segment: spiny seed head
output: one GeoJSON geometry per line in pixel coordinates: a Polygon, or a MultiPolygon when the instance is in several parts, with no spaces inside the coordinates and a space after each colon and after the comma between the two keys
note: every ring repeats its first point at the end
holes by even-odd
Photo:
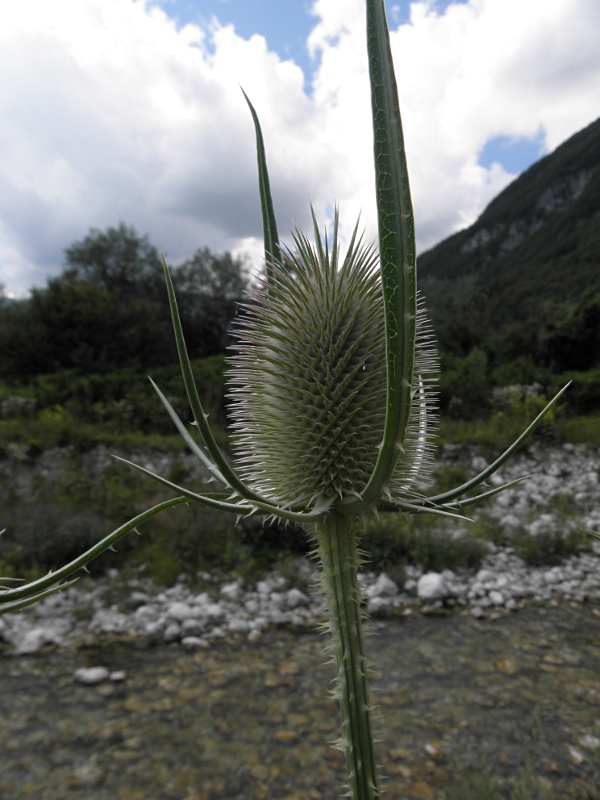
{"type": "MultiPolygon", "coordinates": [[[[314,247],[300,231],[294,232],[294,249],[286,254],[285,265],[274,264],[271,283],[260,285],[236,322],[234,355],[230,356],[229,393],[231,408],[234,457],[243,476],[256,492],[283,507],[310,509],[332,500],[360,496],[374,469],[384,427],[386,402],[386,355],[383,302],[376,249],[353,236],[343,263],[339,264],[338,225],[335,219],[332,248],[318,236],[314,247]]],[[[419,336],[416,357],[416,373],[428,375],[417,380],[409,431],[386,495],[408,494],[429,465],[429,444],[424,440],[424,422],[431,410],[430,374],[435,367],[428,335],[419,336]]],[[[419,311],[418,326],[423,328],[423,317],[419,311]]]]}

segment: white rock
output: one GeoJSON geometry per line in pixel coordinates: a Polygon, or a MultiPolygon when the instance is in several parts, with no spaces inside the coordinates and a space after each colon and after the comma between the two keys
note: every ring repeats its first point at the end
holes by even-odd
{"type": "Polygon", "coordinates": [[[230,601],[236,601],[240,599],[243,593],[242,587],[238,581],[227,583],[221,586],[220,590],[220,594],[226,599],[230,601]]]}
{"type": "Polygon", "coordinates": [[[540,515],[537,519],[530,523],[526,527],[527,532],[534,537],[536,536],[555,533],[559,528],[559,523],[556,517],[552,514],[545,513],[540,515]]]}
{"type": "Polygon", "coordinates": [[[286,594],[279,592],[272,592],[270,596],[270,605],[273,611],[281,611],[286,603],[286,594]]]}
{"type": "Polygon", "coordinates": [[[568,750],[571,758],[575,765],[579,766],[585,761],[585,757],[582,752],[575,747],[569,744],[568,750]]]}
{"type": "Polygon", "coordinates": [[[170,643],[179,640],[181,634],[181,630],[179,624],[175,623],[170,623],[165,629],[163,635],[163,639],[165,643],[170,643]]]}
{"type": "Polygon", "coordinates": [[[203,648],[208,646],[208,642],[203,638],[195,636],[187,636],[182,639],[181,644],[186,650],[193,650],[203,648]]]}
{"type": "Polygon", "coordinates": [[[176,602],[170,603],[166,611],[166,615],[171,619],[180,622],[190,618],[197,617],[199,614],[199,609],[192,607],[186,603],[177,601],[176,602]]]}
{"type": "Polygon", "coordinates": [[[95,685],[103,682],[109,679],[110,673],[106,667],[98,666],[97,667],[79,668],[75,671],[74,676],[76,681],[85,685],[95,685]]]}
{"type": "Polygon", "coordinates": [[[199,619],[189,618],[184,620],[181,624],[181,634],[182,638],[190,636],[197,636],[201,635],[204,631],[204,625],[199,619]]]}
{"type": "Polygon", "coordinates": [[[585,734],[579,739],[579,743],[585,748],[594,750],[600,748],[600,738],[594,736],[590,734],[585,734]]]}
{"type": "Polygon", "coordinates": [[[554,567],[546,572],[543,576],[543,580],[544,580],[546,584],[555,584],[560,583],[564,580],[564,575],[562,571],[559,567],[554,567]]]}
{"type": "Polygon", "coordinates": [[[145,592],[137,591],[133,591],[130,596],[130,602],[136,604],[143,605],[149,602],[150,598],[145,592]]]}
{"type": "Polygon", "coordinates": [[[486,592],[485,587],[476,580],[471,585],[467,593],[470,600],[485,596],[486,592]]]}
{"type": "Polygon", "coordinates": [[[208,619],[211,623],[223,620],[226,616],[226,612],[223,606],[219,603],[211,603],[206,604],[202,609],[198,609],[198,613],[208,619]]]}
{"type": "Polygon", "coordinates": [[[250,598],[245,601],[244,606],[247,612],[252,615],[257,614],[260,608],[260,604],[255,598],[250,598]]]}
{"type": "Polygon", "coordinates": [[[33,627],[26,631],[24,635],[16,645],[16,652],[21,655],[34,653],[40,650],[46,645],[57,644],[61,644],[65,633],[50,626],[44,625],[45,626],[33,627]]]}
{"type": "Polygon", "coordinates": [[[159,640],[163,636],[164,628],[164,622],[157,620],[146,623],[143,628],[142,633],[151,640],[155,642],[159,640]]]}
{"type": "Polygon", "coordinates": [[[488,596],[490,601],[492,605],[499,606],[503,605],[505,601],[503,594],[499,590],[494,590],[490,591],[488,596]]]}
{"type": "Polygon", "coordinates": [[[157,609],[150,604],[140,606],[136,609],[133,615],[137,624],[144,628],[157,621],[157,609]]]}
{"type": "Polygon", "coordinates": [[[300,606],[306,606],[310,604],[310,598],[303,592],[296,588],[292,588],[286,592],[286,604],[288,608],[296,608],[300,606]]]}
{"type": "Polygon", "coordinates": [[[379,597],[391,597],[396,596],[399,592],[397,584],[384,573],[381,573],[373,585],[368,589],[368,596],[372,598],[379,597]]]}
{"type": "Polygon", "coordinates": [[[368,614],[375,616],[379,614],[384,614],[392,610],[393,604],[391,598],[387,597],[370,597],[367,602],[367,610],[368,614]]]}
{"type": "Polygon", "coordinates": [[[96,611],[93,618],[87,629],[92,633],[121,633],[127,631],[131,625],[128,617],[114,607],[109,608],[101,608],[96,611]]]}
{"type": "Polygon", "coordinates": [[[448,596],[449,592],[447,584],[442,575],[434,572],[430,572],[423,575],[419,579],[417,586],[417,594],[419,599],[429,601],[443,599],[448,596]]]}
{"type": "Polygon", "coordinates": [[[233,633],[245,633],[249,631],[250,625],[249,621],[234,617],[229,621],[228,626],[229,631],[233,633]]]}

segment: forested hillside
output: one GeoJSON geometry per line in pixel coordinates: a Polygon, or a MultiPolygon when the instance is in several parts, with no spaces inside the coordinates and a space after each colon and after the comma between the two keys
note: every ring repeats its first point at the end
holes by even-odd
{"type": "Polygon", "coordinates": [[[588,410],[600,404],[598,372],[600,365],[600,120],[596,121],[531,167],[495,198],[472,226],[453,235],[419,257],[419,280],[449,372],[475,371],[487,385],[550,383],[553,376],[585,373],[575,381],[574,393],[585,388],[586,398],[578,398],[588,410]]]}

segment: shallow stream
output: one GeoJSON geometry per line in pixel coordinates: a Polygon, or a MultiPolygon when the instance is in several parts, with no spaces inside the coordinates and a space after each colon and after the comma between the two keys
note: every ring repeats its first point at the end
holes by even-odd
{"type": "MultiPolygon", "coordinates": [[[[149,647],[143,639],[111,638],[89,640],[78,647],[19,657],[0,649],[0,797],[6,800],[164,800],[330,800],[341,795],[344,770],[341,754],[328,745],[337,736],[337,709],[327,693],[333,672],[323,655],[323,636],[286,630],[269,630],[256,644],[237,638],[189,653],[177,645],[149,647]],[[78,685],[72,676],[78,667],[101,665],[126,672],[126,680],[92,686],[78,685]]],[[[453,780],[468,785],[471,765],[479,773],[492,772],[499,787],[495,797],[559,798],[600,799],[600,674],[600,610],[596,606],[529,607],[495,620],[477,620],[468,615],[414,616],[374,623],[368,646],[373,662],[372,689],[381,714],[379,756],[385,783],[384,800],[439,800],[453,780]]]]}

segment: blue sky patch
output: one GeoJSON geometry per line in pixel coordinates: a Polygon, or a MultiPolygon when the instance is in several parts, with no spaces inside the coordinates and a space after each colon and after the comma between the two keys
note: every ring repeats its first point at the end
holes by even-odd
{"type": "Polygon", "coordinates": [[[153,4],[161,7],[170,18],[176,21],[179,27],[189,23],[199,24],[204,28],[214,15],[221,24],[233,24],[237,34],[246,39],[257,33],[266,38],[269,49],[275,52],[283,59],[292,59],[304,72],[305,76],[310,76],[315,65],[309,57],[306,45],[307,39],[317,19],[308,12],[312,5],[311,0],[262,0],[256,3],[249,0],[153,0],[153,4]]]}
{"type": "Polygon", "coordinates": [[[488,140],[480,152],[478,161],[481,166],[488,168],[495,162],[500,163],[506,171],[512,174],[519,174],[541,158],[547,153],[543,131],[540,131],[534,138],[522,137],[512,137],[501,135],[488,140]]]}

